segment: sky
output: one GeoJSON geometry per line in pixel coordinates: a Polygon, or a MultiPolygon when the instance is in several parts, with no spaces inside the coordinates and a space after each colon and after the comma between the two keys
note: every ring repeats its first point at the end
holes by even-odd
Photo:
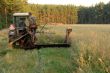
{"type": "Polygon", "coordinates": [[[104,2],[105,4],[109,2],[110,2],[110,0],[28,0],[28,3],[30,3],[34,4],[32,3],[37,4],[55,4],[59,5],[58,4],[64,5],[73,4],[71,5],[81,6],[79,5],[86,6],[91,6],[101,2],[104,2]]]}

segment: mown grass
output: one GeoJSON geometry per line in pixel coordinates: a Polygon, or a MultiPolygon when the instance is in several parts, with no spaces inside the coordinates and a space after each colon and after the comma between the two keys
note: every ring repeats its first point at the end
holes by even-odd
{"type": "Polygon", "coordinates": [[[110,40],[109,42],[110,36],[110,25],[63,25],[65,26],[61,25],[56,26],[50,25],[51,26],[46,26],[46,30],[47,28],[50,33],[50,31],[56,33],[54,34],[38,34],[39,36],[38,43],[46,44],[49,43],[62,43],[64,38],[65,38],[65,32],[67,27],[71,27],[73,30],[72,34],[70,35],[72,44],[70,48],[42,48],[38,50],[36,49],[32,50],[14,49],[9,49],[9,47],[7,45],[7,30],[0,31],[1,35],[0,33],[0,73],[110,73],[110,44],[109,46],[110,40]]]}

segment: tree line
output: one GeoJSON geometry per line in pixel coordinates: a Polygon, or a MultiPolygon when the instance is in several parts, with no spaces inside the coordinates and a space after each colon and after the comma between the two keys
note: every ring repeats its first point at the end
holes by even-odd
{"type": "Polygon", "coordinates": [[[8,27],[10,24],[10,22],[11,24],[13,19],[12,14],[15,12],[23,12],[27,9],[24,8],[27,7],[27,3],[28,5],[27,0],[0,0],[0,29],[3,28],[8,27]],[[24,11],[24,9],[25,9],[25,10],[24,11]]]}
{"type": "Polygon", "coordinates": [[[86,7],[79,7],[78,12],[78,23],[81,24],[110,24],[110,2],[106,4],[105,4],[101,2],[101,3],[94,5],[96,6],[86,7]]]}
{"type": "Polygon", "coordinates": [[[68,5],[47,5],[31,4],[27,3],[27,0],[0,0],[0,28],[8,27],[11,22],[12,24],[12,14],[15,12],[32,12],[35,17],[36,15],[37,21],[37,23],[40,24],[49,24],[54,23],[71,24],[109,24],[110,22],[110,2],[107,4],[101,3],[94,5],[96,6],[86,7],[82,6],[68,5]]]}
{"type": "Polygon", "coordinates": [[[78,20],[77,13],[77,8],[75,6],[71,5],[63,6],[65,5],[38,5],[30,4],[29,8],[30,6],[31,8],[31,12],[34,13],[35,17],[36,16],[38,23],[42,24],[51,23],[57,23],[70,24],[77,23],[77,18],[78,20]]]}

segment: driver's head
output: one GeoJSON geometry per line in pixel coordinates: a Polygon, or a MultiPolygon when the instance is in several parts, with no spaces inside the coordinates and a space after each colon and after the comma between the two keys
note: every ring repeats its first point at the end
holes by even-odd
{"type": "Polygon", "coordinates": [[[30,11],[29,13],[30,17],[32,14],[30,11]]]}

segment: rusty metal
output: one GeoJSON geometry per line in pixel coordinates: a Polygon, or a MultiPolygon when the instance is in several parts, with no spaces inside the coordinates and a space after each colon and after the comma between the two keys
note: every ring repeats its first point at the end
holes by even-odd
{"type": "Polygon", "coordinates": [[[71,31],[72,33],[72,28],[68,27],[66,30],[66,35],[64,43],[69,43],[70,41],[69,40],[71,31]]]}

